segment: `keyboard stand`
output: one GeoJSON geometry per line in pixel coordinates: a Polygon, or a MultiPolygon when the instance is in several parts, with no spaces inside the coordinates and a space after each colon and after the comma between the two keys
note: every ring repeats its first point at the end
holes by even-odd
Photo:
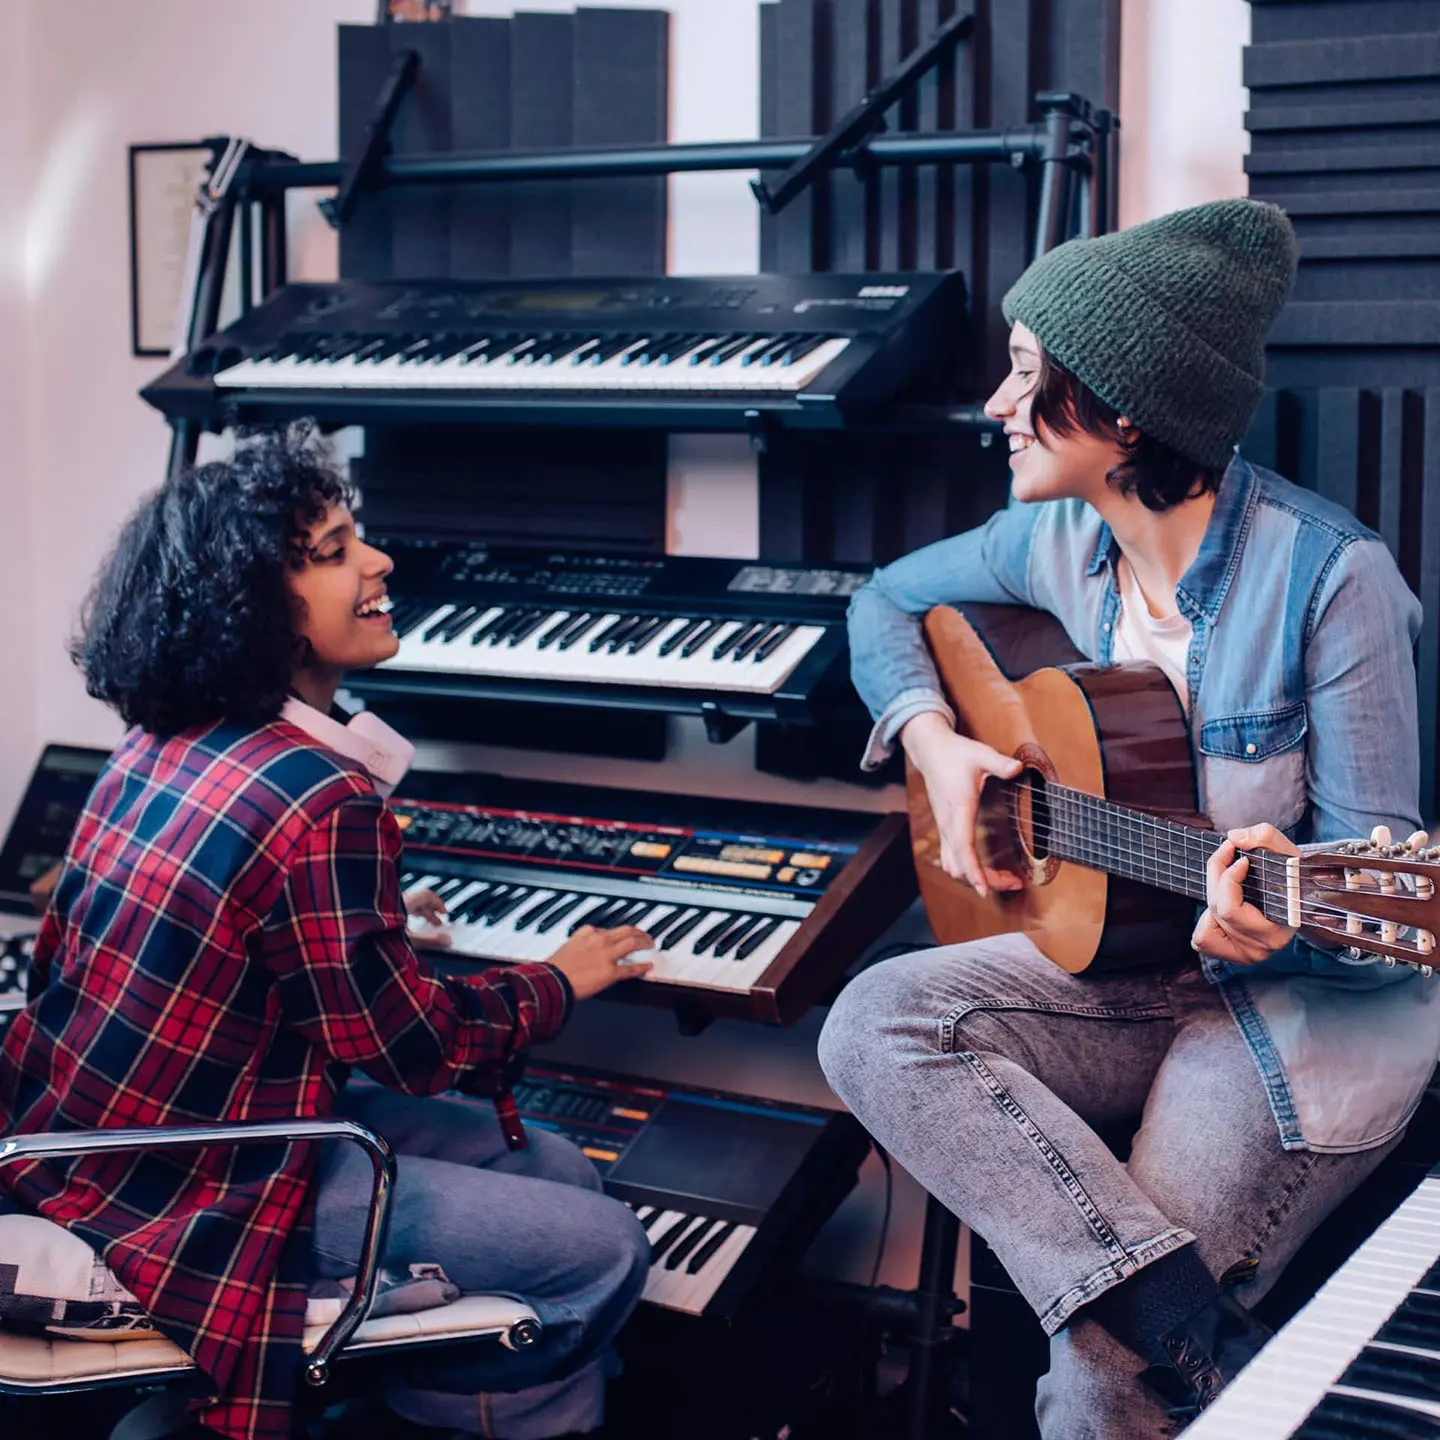
{"type": "Polygon", "coordinates": [[[911,1349],[909,1372],[903,1386],[908,1390],[904,1440],[925,1440],[943,1433],[939,1428],[947,1407],[950,1374],[957,1354],[958,1336],[952,1320],[967,1307],[955,1294],[953,1276],[958,1253],[960,1222],[939,1200],[927,1194],[918,1283],[913,1295],[913,1321],[908,1339],[911,1349]]]}

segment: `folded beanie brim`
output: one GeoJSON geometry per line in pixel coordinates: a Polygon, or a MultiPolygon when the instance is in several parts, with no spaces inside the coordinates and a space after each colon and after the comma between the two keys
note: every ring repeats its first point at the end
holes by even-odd
{"type": "Polygon", "coordinates": [[[1048,255],[1044,287],[1026,283],[1037,267],[1027,271],[1005,297],[1001,309],[1008,323],[1020,322],[1033,332],[1044,349],[1108,405],[1127,416],[1141,430],[1199,465],[1218,469],[1227,464],[1237,440],[1246,428],[1263,393],[1263,383],[1228,360],[1105,256],[1084,253],[1083,242],[1071,242],[1048,255]],[[1103,348],[1085,341],[1094,324],[1094,289],[1098,282],[1107,291],[1107,332],[1103,348]],[[1177,393],[1204,396],[1204,404],[1177,416],[1172,398],[1177,393]]]}

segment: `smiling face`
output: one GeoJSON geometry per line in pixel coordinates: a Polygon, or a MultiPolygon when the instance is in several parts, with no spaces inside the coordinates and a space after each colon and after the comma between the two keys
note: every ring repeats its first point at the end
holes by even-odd
{"type": "Polygon", "coordinates": [[[296,604],[296,630],[309,644],[310,656],[295,678],[302,695],[312,687],[301,683],[306,671],[312,680],[336,682],[344,671],[372,666],[394,655],[399,646],[390,621],[385,579],[393,567],[388,555],[360,540],[348,508],[333,503],[319,520],[308,528],[296,563],[289,572],[289,585],[296,604]]]}
{"type": "Polygon", "coordinates": [[[984,406],[987,416],[1003,422],[1010,452],[1011,488],[1017,500],[1032,501],[1078,498],[1094,503],[1108,494],[1107,473],[1126,458],[1124,450],[1112,440],[1082,431],[1060,436],[1049,430],[1039,438],[1032,422],[1032,404],[1041,369],[1041,348],[1034,334],[1018,322],[1012,326],[1009,347],[1011,371],[984,406]]]}

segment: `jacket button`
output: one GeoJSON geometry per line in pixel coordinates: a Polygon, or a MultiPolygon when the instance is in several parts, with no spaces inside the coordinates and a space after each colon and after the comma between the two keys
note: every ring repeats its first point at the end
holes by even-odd
{"type": "Polygon", "coordinates": [[[1257,745],[1253,742],[1251,742],[1246,744],[1246,754],[1253,755],[1257,753],[1257,745]]]}

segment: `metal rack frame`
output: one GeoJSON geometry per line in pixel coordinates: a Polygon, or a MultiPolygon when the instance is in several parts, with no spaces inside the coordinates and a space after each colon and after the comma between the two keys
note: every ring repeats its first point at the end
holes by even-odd
{"type": "MultiPolygon", "coordinates": [[[[1000,130],[867,137],[854,146],[828,150],[829,137],[530,151],[455,153],[396,158],[381,154],[398,102],[387,80],[366,151],[348,169],[341,161],[303,162],[280,151],[258,149],[224,136],[207,139],[216,157],[197,200],[198,256],[185,331],[191,348],[215,332],[232,239],[238,233],[242,315],[287,281],[288,254],[284,220],[286,195],[293,190],[342,187],[326,214],[338,225],[353,213],[367,189],[406,185],[546,182],[725,171],[812,167],[822,151],[825,167],[866,169],[950,163],[1038,165],[1043,173],[1033,247],[1038,255],[1072,235],[1096,235],[1114,228],[1116,201],[1114,178],[1118,121],[1108,110],[1094,110],[1084,98],[1067,92],[1043,92],[1035,97],[1044,121],[1000,130]]],[[[978,406],[906,407],[876,421],[884,428],[988,429],[978,406]]],[[[167,474],[175,475],[194,462],[200,430],[192,422],[175,420],[167,474]]]]}

